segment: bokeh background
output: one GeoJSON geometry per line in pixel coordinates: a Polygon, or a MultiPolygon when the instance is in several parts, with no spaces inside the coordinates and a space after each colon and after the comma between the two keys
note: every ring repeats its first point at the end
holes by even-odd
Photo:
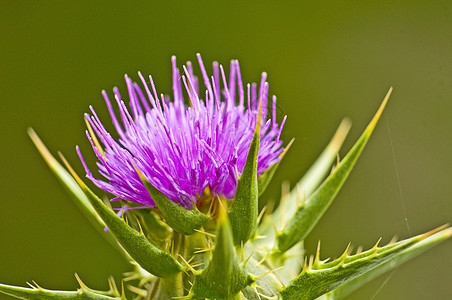
{"type": "MultiPolygon", "coordinates": [[[[153,75],[161,92],[170,93],[170,55],[176,55],[180,66],[187,60],[195,61],[195,53],[201,52],[206,63],[216,60],[227,66],[230,59],[239,58],[245,82],[258,81],[262,70],[269,73],[270,93],[277,95],[280,110],[289,116],[283,135],[285,142],[295,137],[295,143],[283,162],[264,199],[279,199],[281,182],[286,179],[293,185],[325,146],[341,119],[346,115],[353,120],[353,127],[341,153],[343,157],[365,127],[390,86],[394,86],[394,93],[381,121],[350,178],[329,210],[307,240],[307,249],[312,254],[318,240],[322,240],[322,257],[338,257],[350,241],[356,246],[371,247],[380,236],[386,243],[395,235],[403,239],[452,221],[452,120],[452,1],[261,1],[257,2],[167,1],[106,2],[80,1],[0,1],[0,95],[1,127],[0,282],[19,285],[32,280],[47,288],[74,289],[78,286],[73,275],[76,271],[89,286],[100,289],[107,288],[106,276],[113,275],[117,278],[129,269],[128,265],[89,224],[51,174],[26,135],[27,127],[32,126],[54,153],[60,149],[82,174],[74,148],[78,143],[86,154],[91,153],[84,132],[83,113],[93,104],[106,124],[110,125],[100,91],[118,86],[124,92],[123,74],[127,73],[137,80],[137,71],[153,75]]],[[[346,299],[449,299],[452,292],[452,241],[448,241],[362,288],[346,299]]]]}

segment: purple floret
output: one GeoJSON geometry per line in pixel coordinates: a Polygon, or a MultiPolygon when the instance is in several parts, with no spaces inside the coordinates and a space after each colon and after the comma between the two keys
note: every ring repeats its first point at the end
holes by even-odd
{"type": "Polygon", "coordinates": [[[185,75],[181,76],[174,56],[172,60],[174,101],[171,102],[167,96],[158,95],[151,76],[148,83],[139,72],[144,91],[126,75],[125,77],[130,101],[128,109],[119,93],[118,88],[114,88],[115,99],[119,108],[120,120],[116,116],[106,91],[102,92],[119,138],[115,140],[105,128],[91,106],[91,115],[85,116],[105,149],[98,149],[97,143],[87,130],[88,138],[99,160],[97,164],[100,174],[105,177],[105,181],[93,178],[77,146],[78,152],[87,173],[87,177],[100,188],[116,196],[113,200],[121,199],[131,201],[146,207],[154,207],[154,203],[138,175],[133,164],[140,170],[150,183],[172,200],[188,209],[202,196],[207,187],[212,195],[232,200],[236,191],[238,177],[242,172],[255,128],[259,109],[259,101],[262,97],[261,135],[258,158],[258,176],[278,161],[283,149],[280,136],[286,117],[279,126],[276,122],[276,97],[272,96],[272,118],[267,121],[268,83],[263,72],[258,92],[256,83],[243,87],[238,60],[231,61],[229,81],[228,83],[222,66],[213,63],[213,76],[209,78],[199,54],[197,55],[206,91],[199,91],[198,78],[193,75],[192,65],[189,61],[183,68],[185,75]],[[184,90],[188,100],[189,106],[184,104],[184,90]]]}

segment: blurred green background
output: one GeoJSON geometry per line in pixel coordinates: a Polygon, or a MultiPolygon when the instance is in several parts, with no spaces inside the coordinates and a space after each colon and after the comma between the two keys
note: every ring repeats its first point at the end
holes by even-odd
{"type": "MultiPolygon", "coordinates": [[[[349,241],[356,246],[371,247],[380,236],[387,243],[394,235],[404,238],[452,221],[452,120],[452,1],[292,1],[227,2],[214,4],[210,1],[123,2],[63,1],[0,1],[0,47],[1,155],[0,282],[19,285],[32,280],[47,288],[75,289],[77,285],[73,275],[76,271],[89,286],[100,289],[107,287],[106,277],[113,274],[117,279],[129,266],[89,224],[51,174],[26,135],[26,128],[32,125],[54,154],[59,149],[83,173],[73,148],[78,143],[87,157],[90,150],[84,132],[83,114],[92,103],[106,124],[110,125],[100,91],[118,86],[125,94],[123,74],[127,73],[137,80],[137,71],[153,75],[160,92],[170,93],[170,55],[177,55],[179,66],[187,60],[195,61],[195,53],[200,52],[206,65],[215,59],[227,66],[230,59],[239,58],[245,82],[258,81],[261,71],[268,71],[271,94],[277,94],[280,110],[289,115],[283,135],[285,142],[295,136],[295,144],[283,162],[265,199],[279,198],[281,182],[286,178],[293,185],[324,147],[342,118],[348,115],[353,121],[353,127],[342,152],[343,156],[367,124],[390,86],[394,86],[394,92],[386,111],[363,155],[342,191],[307,241],[308,252],[312,253],[318,240],[322,240],[322,258],[340,256],[349,241]]],[[[452,242],[448,241],[355,292],[347,299],[450,299],[452,275],[452,242]]]]}

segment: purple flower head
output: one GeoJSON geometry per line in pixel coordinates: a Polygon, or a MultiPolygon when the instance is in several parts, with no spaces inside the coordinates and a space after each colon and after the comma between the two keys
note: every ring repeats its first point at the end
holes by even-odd
{"type": "Polygon", "coordinates": [[[105,181],[94,178],[83,159],[77,146],[77,150],[90,180],[100,188],[117,196],[114,200],[122,199],[134,202],[146,207],[153,207],[154,203],[135,170],[134,164],[151,184],[172,200],[189,209],[198,200],[202,198],[206,189],[210,190],[210,195],[233,199],[236,191],[238,177],[243,169],[258,117],[260,98],[262,107],[260,145],[258,157],[258,176],[277,162],[283,149],[280,136],[286,117],[282,121],[281,125],[276,124],[276,97],[272,96],[272,118],[267,120],[268,85],[264,72],[258,89],[255,83],[243,86],[238,60],[231,61],[228,81],[222,67],[213,62],[213,77],[208,76],[199,53],[198,60],[202,75],[205,91],[200,90],[190,61],[184,67],[182,76],[176,65],[176,58],[172,57],[173,85],[174,100],[157,92],[151,76],[148,83],[139,72],[144,91],[125,74],[129,100],[129,108],[127,108],[117,88],[114,88],[115,99],[118,106],[120,119],[116,117],[110,100],[106,92],[102,92],[119,138],[115,140],[105,128],[92,107],[90,107],[92,115],[85,116],[89,123],[87,136],[99,160],[97,166],[105,181]],[[183,100],[188,96],[188,107],[183,100]]]}

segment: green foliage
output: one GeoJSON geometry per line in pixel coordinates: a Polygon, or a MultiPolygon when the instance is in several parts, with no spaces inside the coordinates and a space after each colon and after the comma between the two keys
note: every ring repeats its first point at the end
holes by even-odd
{"type": "MultiPolygon", "coordinates": [[[[286,187],[279,206],[272,212],[262,211],[258,215],[258,199],[270,182],[278,166],[279,162],[257,177],[257,161],[259,148],[260,118],[258,119],[243,171],[239,179],[234,201],[225,201],[206,192],[205,203],[209,207],[186,209],[166,197],[147,181],[137,168],[137,172],[156,205],[156,209],[139,209],[127,210],[121,218],[102,202],[83,182],[62,157],[70,173],[53,157],[33,130],[29,130],[30,137],[53,172],[74,197],[77,204],[102,235],[131,262],[133,270],[125,275],[124,281],[128,290],[137,295],[135,299],[246,299],[251,300],[270,299],[297,300],[301,299],[336,300],[344,297],[373,278],[395,267],[448,238],[452,235],[452,228],[444,226],[423,234],[381,247],[375,245],[372,249],[351,255],[348,249],[338,258],[332,261],[320,260],[320,244],[315,256],[305,257],[303,241],[326,211],[343,185],[370,137],[388,100],[390,90],[373,119],[350,151],[328,176],[351,125],[349,119],[344,119],[326,148],[291,192],[286,187]],[[108,231],[102,230],[107,225],[108,231]]],[[[55,291],[44,289],[36,285],[26,288],[0,284],[0,292],[21,299],[127,299],[124,290],[120,294],[114,282],[110,279],[110,291],[103,292],[90,289],[77,278],[81,287],[76,291],[55,291]]],[[[291,145],[291,141],[279,158],[282,159],[291,145]]]]}
{"type": "MultiPolygon", "coordinates": [[[[289,283],[281,292],[282,299],[287,300],[304,300],[315,299],[320,296],[325,294],[362,276],[373,276],[373,273],[380,274],[383,269],[378,268],[391,269],[422,251],[446,239],[452,235],[452,228],[448,228],[444,231],[444,226],[423,234],[395,243],[391,243],[383,247],[378,247],[378,243],[371,249],[367,251],[353,255],[348,254],[348,247],[340,258],[330,262],[320,260],[320,245],[313,261],[311,260],[308,265],[306,260],[305,265],[300,275],[289,283]]],[[[338,294],[332,299],[339,299],[339,294],[338,294]]],[[[355,281],[354,289],[358,286],[355,281]]],[[[350,290],[351,286],[346,287],[350,290]]]]}
{"type": "Polygon", "coordinates": [[[53,300],[55,299],[72,300],[125,300],[124,293],[120,294],[112,277],[109,281],[110,290],[105,292],[103,291],[99,291],[88,288],[80,279],[76,273],[76,277],[81,287],[76,291],[62,291],[45,289],[33,282],[34,285],[29,284],[32,288],[26,288],[0,284],[0,292],[13,297],[21,299],[40,300],[53,300]]]}

